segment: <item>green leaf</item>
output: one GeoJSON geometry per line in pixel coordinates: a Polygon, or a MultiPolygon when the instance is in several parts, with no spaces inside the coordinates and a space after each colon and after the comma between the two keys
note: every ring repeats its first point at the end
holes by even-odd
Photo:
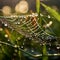
{"type": "Polygon", "coordinates": [[[42,3],[41,2],[42,6],[46,9],[44,10],[47,10],[48,14],[49,13],[54,17],[60,22],[60,16],[58,12],[54,9],[53,9],[50,7],[42,3]]]}

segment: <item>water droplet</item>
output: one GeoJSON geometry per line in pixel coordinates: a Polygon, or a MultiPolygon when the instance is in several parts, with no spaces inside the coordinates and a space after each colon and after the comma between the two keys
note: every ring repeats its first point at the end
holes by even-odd
{"type": "Polygon", "coordinates": [[[34,52],[34,50],[31,50],[31,52],[34,52]]]}
{"type": "Polygon", "coordinates": [[[14,47],[17,48],[19,46],[15,45],[14,47]]]}
{"type": "Polygon", "coordinates": [[[49,18],[51,18],[49,14],[48,17],[49,18]]]}
{"type": "Polygon", "coordinates": [[[9,26],[6,24],[4,24],[4,26],[9,26]]]}
{"type": "Polygon", "coordinates": [[[20,47],[23,48],[23,46],[20,47]]]}
{"type": "Polygon", "coordinates": [[[60,49],[60,47],[57,47],[57,49],[60,49]]]}
{"type": "Polygon", "coordinates": [[[8,41],[10,41],[9,38],[8,41]]]}
{"type": "Polygon", "coordinates": [[[20,37],[16,38],[19,40],[20,40],[20,37]]]}
{"type": "Polygon", "coordinates": [[[24,42],[23,45],[25,44],[24,42]]]}
{"type": "Polygon", "coordinates": [[[44,15],[40,13],[40,16],[42,16],[44,15]]]}
{"type": "Polygon", "coordinates": [[[0,28],[0,31],[3,31],[3,28],[0,28]]]}
{"type": "Polygon", "coordinates": [[[6,34],[5,33],[5,37],[8,38],[8,35],[6,34]]]}

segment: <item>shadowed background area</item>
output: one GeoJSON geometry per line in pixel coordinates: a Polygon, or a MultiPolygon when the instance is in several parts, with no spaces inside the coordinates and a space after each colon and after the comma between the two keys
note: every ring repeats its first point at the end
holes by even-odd
{"type": "MultiPolygon", "coordinates": [[[[22,1],[20,0],[0,0],[0,10],[3,6],[7,5],[11,7],[12,8],[14,8],[19,1],[22,1]]],[[[39,1],[43,2],[48,5],[51,6],[57,10],[59,10],[60,8],[60,0],[41,0],[39,1]]],[[[37,0],[25,0],[28,2],[29,6],[29,10],[33,9],[31,10],[35,11],[36,10],[35,7],[36,2],[35,1],[37,0]]]]}

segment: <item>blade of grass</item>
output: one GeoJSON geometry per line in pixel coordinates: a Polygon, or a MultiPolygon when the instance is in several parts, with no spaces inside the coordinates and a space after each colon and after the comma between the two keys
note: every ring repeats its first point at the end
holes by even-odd
{"type": "Polygon", "coordinates": [[[42,48],[43,50],[42,54],[43,52],[42,60],[48,60],[47,49],[46,50],[46,45],[45,42],[42,48]]]}
{"type": "Polygon", "coordinates": [[[38,19],[39,17],[38,21],[40,26],[43,25],[41,23],[42,21],[40,15],[40,0],[36,0],[36,11],[38,14],[38,19]]]}
{"type": "Polygon", "coordinates": [[[39,15],[40,12],[40,0],[36,0],[36,10],[39,15]]]}
{"type": "Polygon", "coordinates": [[[42,3],[41,4],[45,9],[45,10],[58,20],[60,23],[60,16],[58,12],[50,7],[42,3]]]}

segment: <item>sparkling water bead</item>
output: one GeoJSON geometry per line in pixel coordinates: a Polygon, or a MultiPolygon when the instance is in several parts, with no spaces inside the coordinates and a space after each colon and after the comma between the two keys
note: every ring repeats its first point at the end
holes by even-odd
{"type": "Polygon", "coordinates": [[[51,42],[55,42],[56,40],[57,39],[53,36],[50,35],[46,37],[46,40],[51,42]]]}

